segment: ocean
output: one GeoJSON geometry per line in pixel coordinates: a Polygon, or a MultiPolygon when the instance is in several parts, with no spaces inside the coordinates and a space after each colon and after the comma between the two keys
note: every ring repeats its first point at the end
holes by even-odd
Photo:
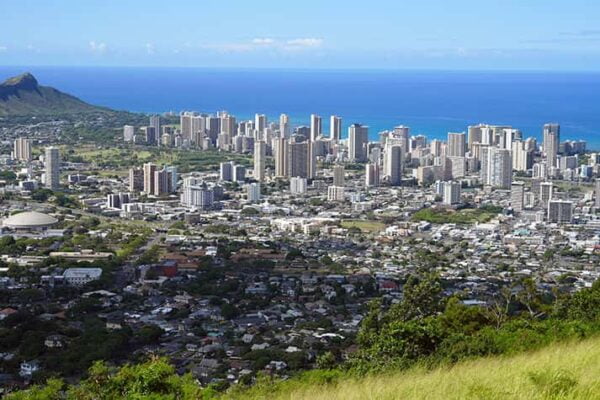
{"type": "Polygon", "coordinates": [[[226,109],[240,120],[253,118],[254,113],[263,113],[276,122],[280,113],[290,114],[293,125],[308,125],[310,113],[323,116],[323,132],[328,133],[329,115],[334,114],[343,117],[344,130],[354,122],[368,125],[371,139],[377,139],[379,132],[401,124],[411,126],[411,134],[423,134],[430,138],[446,138],[447,133],[465,131],[468,125],[482,123],[510,125],[522,130],[524,137],[534,136],[540,139],[543,124],[549,122],[561,123],[561,139],[585,139],[589,148],[600,149],[600,73],[500,72],[405,71],[363,70],[309,70],[243,69],[98,67],[0,67],[0,80],[27,71],[33,73],[40,83],[74,95],[90,103],[129,111],[153,113],[188,110],[210,113],[226,109]]]}

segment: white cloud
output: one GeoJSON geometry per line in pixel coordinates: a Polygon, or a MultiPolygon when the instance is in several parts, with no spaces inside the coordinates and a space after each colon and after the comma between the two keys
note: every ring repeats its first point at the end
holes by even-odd
{"type": "Polygon", "coordinates": [[[0,52],[6,52],[8,49],[9,48],[5,46],[1,46],[0,44],[0,52]]]}
{"type": "Polygon", "coordinates": [[[319,47],[323,44],[323,39],[317,38],[298,38],[296,39],[289,40],[285,43],[288,47],[309,48],[319,47]]]}
{"type": "Polygon", "coordinates": [[[274,39],[270,38],[255,38],[252,40],[252,44],[259,45],[271,45],[275,44],[276,41],[274,39]]]}
{"type": "Polygon", "coordinates": [[[90,41],[89,43],[89,47],[92,52],[98,54],[102,54],[106,52],[107,50],[107,45],[103,42],[90,41]]]}
{"type": "Polygon", "coordinates": [[[155,54],[155,48],[153,44],[151,43],[146,43],[145,46],[146,51],[148,55],[152,55],[155,54]]]}

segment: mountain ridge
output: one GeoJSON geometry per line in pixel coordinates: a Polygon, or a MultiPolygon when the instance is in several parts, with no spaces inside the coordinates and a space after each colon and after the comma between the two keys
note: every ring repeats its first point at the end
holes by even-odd
{"type": "Polygon", "coordinates": [[[89,104],[72,95],[60,91],[52,87],[39,85],[37,80],[29,71],[25,73],[9,78],[0,84],[0,116],[17,116],[61,114],[111,112],[108,108],[100,107],[89,104]]]}

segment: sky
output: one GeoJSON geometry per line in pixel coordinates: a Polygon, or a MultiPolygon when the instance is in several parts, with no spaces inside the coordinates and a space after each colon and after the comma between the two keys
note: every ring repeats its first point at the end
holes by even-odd
{"type": "Polygon", "coordinates": [[[179,67],[408,69],[600,71],[600,0],[300,0],[0,0],[0,66],[160,66],[179,67]]]}

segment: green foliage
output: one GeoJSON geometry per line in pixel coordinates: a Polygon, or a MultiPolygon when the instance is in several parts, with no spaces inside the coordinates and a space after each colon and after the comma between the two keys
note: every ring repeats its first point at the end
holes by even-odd
{"type": "Polygon", "coordinates": [[[483,223],[489,221],[497,212],[491,212],[483,208],[477,209],[463,209],[455,211],[444,209],[436,209],[426,208],[418,211],[411,217],[416,221],[424,221],[432,223],[441,224],[451,223],[458,224],[471,224],[477,222],[483,223]]]}

